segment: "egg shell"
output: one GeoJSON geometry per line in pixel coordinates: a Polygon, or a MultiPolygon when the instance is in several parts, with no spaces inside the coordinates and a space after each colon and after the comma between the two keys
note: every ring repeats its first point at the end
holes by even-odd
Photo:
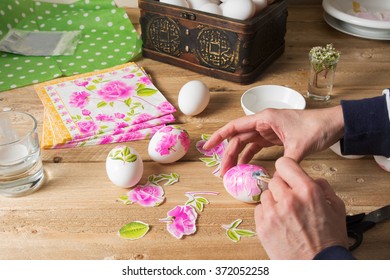
{"type": "Polygon", "coordinates": [[[187,1],[185,0],[160,0],[161,3],[163,3],[179,6],[187,8],[189,8],[189,5],[187,1]]]}
{"type": "Polygon", "coordinates": [[[106,171],[108,176],[112,183],[119,187],[124,188],[128,188],[134,186],[139,182],[142,177],[144,168],[142,159],[138,152],[134,149],[130,147],[124,146],[118,146],[110,151],[106,159],[106,171]]]}
{"type": "Polygon", "coordinates": [[[223,178],[223,183],[226,190],[231,196],[240,201],[248,203],[260,203],[260,196],[263,191],[268,188],[268,184],[263,181],[258,179],[259,176],[267,177],[269,178],[268,172],[262,167],[256,165],[248,164],[240,164],[229,169],[225,174],[223,178]]]}
{"type": "Polygon", "coordinates": [[[229,0],[223,4],[223,16],[224,16],[240,20],[246,20],[250,18],[254,15],[255,11],[255,6],[252,0],[229,0]]]}
{"type": "Polygon", "coordinates": [[[256,14],[260,12],[261,10],[265,9],[268,5],[267,0],[252,0],[255,6],[255,12],[256,14]]]}
{"type": "Polygon", "coordinates": [[[148,148],[148,152],[151,159],[157,162],[162,163],[171,163],[179,160],[186,154],[189,149],[190,145],[190,139],[188,133],[183,129],[179,127],[174,125],[169,125],[171,126],[166,126],[160,129],[154,134],[149,143],[148,148]]]}
{"type": "Polygon", "coordinates": [[[209,13],[218,15],[222,15],[222,10],[220,6],[216,4],[212,3],[207,3],[199,8],[199,11],[201,11],[209,13]]]}
{"type": "Polygon", "coordinates": [[[207,0],[187,0],[188,3],[190,8],[197,10],[202,6],[210,2],[207,0]]]}
{"type": "Polygon", "coordinates": [[[208,87],[201,81],[197,80],[193,80],[188,82],[180,89],[178,97],[178,104],[179,108],[185,115],[194,116],[201,113],[208,105],[210,99],[210,95],[208,87]]]}

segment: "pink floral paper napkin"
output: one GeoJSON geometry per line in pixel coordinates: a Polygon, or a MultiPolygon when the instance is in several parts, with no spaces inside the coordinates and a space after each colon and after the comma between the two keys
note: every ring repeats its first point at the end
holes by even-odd
{"type": "Polygon", "coordinates": [[[35,88],[45,108],[45,118],[42,143],[42,148],[57,148],[110,143],[144,139],[149,138],[161,125],[175,121],[172,113],[176,111],[172,105],[153,84],[146,73],[136,63],[128,63],[123,65],[95,72],[56,80],[37,85],[35,88]]]}

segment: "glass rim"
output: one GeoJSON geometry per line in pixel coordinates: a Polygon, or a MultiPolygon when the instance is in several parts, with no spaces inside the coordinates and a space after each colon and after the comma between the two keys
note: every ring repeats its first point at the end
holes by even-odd
{"type": "Polygon", "coordinates": [[[17,139],[10,142],[4,143],[5,144],[0,144],[0,147],[3,147],[8,145],[15,144],[19,142],[21,142],[28,137],[32,135],[36,131],[37,127],[37,121],[35,117],[31,114],[26,112],[16,111],[11,110],[9,111],[2,111],[0,112],[0,116],[4,114],[14,113],[27,116],[33,121],[33,127],[26,133],[22,136],[17,138],[17,139]]]}

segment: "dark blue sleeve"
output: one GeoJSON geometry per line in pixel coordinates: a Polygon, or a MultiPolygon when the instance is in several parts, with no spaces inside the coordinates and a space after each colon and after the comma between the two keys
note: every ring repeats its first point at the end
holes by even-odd
{"type": "Polygon", "coordinates": [[[333,246],[325,249],[318,253],[314,258],[314,260],[356,260],[356,259],[347,248],[340,246],[333,246]]]}
{"type": "Polygon", "coordinates": [[[344,136],[340,145],[342,154],[347,155],[381,155],[386,157],[390,157],[390,122],[386,99],[386,95],[376,97],[358,100],[344,100],[340,102],[343,110],[344,120],[344,136]]]}

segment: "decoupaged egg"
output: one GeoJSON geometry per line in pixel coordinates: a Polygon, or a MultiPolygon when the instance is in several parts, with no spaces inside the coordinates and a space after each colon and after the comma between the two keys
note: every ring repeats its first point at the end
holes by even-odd
{"type": "Polygon", "coordinates": [[[109,178],[116,186],[123,188],[128,188],[136,185],[140,180],[143,174],[143,162],[141,157],[135,149],[125,146],[118,146],[111,150],[108,155],[106,159],[106,171],[109,178]]]}
{"type": "Polygon", "coordinates": [[[173,125],[169,125],[164,127],[160,129],[154,134],[149,143],[148,148],[148,152],[151,159],[157,162],[162,163],[171,163],[176,161],[182,158],[186,154],[189,149],[190,145],[190,141],[188,133],[183,129],[178,126],[173,125]]]}
{"type": "Polygon", "coordinates": [[[233,167],[226,172],[223,178],[223,183],[225,188],[228,193],[236,199],[243,202],[250,203],[256,203],[260,202],[260,197],[262,192],[268,188],[268,183],[265,182],[259,179],[259,177],[265,177],[269,178],[268,172],[262,167],[250,164],[240,164],[233,167]]]}
{"type": "Polygon", "coordinates": [[[180,89],[178,97],[178,104],[179,108],[185,115],[194,116],[201,113],[208,105],[210,99],[210,95],[208,87],[201,81],[197,80],[193,80],[188,82],[180,89]]]}

